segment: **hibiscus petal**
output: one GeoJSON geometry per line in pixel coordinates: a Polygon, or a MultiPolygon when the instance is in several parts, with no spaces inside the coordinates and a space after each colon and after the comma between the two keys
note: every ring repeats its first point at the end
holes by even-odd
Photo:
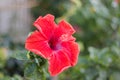
{"type": "Polygon", "coordinates": [[[67,68],[71,66],[68,56],[62,51],[57,51],[59,52],[54,53],[51,57],[49,61],[49,71],[52,77],[53,76],[54,76],[60,73],[66,69],[67,68]]]}
{"type": "Polygon", "coordinates": [[[60,42],[71,41],[75,41],[76,40],[72,35],[64,34],[60,36],[59,40],[60,42]]]}
{"type": "Polygon", "coordinates": [[[36,26],[41,33],[47,38],[49,39],[54,31],[54,30],[56,26],[56,24],[54,22],[54,16],[50,14],[46,15],[45,17],[41,17],[41,16],[34,22],[34,26],[36,26]]]}
{"type": "Polygon", "coordinates": [[[70,60],[71,66],[77,65],[76,64],[78,60],[79,51],[79,47],[78,44],[72,41],[67,41],[69,42],[62,42],[62,44],[61,44],[65,53],[67,54],[70,60]]]}
{"type": "Polygon", "coordinates": [[[30,51],[35,53],[36,54],[41,56],[45,58],[49,58],[49,57],[52,53],[52,51],[49,46],[47,40],[48,39],[45,39],[43,35],[38,31],[33,32],[27,39],[26,38],[25,48],[30,51]]]}
{"type": "Polygon", "coordinates": [[[68,23],[66,21],[62,20],[58,25],[58,26],[55,31],[55,36],[59,37],[64,34],[67,34],[72,35],[75,31],[72,26],[68,23]]]}

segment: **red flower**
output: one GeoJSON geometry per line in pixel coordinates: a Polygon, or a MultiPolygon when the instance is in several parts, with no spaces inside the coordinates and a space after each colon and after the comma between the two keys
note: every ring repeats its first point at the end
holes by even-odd
{"type": "Polygon", "coordinates": [[[35,31],[27,38],[25,46],[26,49],[31,51],[32,52],[33,52],[38,55],[42,56],[43,58],[48,59],[49,67],[49,71],[52,76],[54,76],[60,73],[67,68],[73,66],[77,63],[79,51],[78,45],[75,41],[75,39],[76,38],[72,37],[72,35],[75,31],[70,24],[63,20],[57,25],[56,24],[54,21],[54,16],[50,14],[46,15],[45,17],[41,17],[41,15],[34,23],[34,27],[35,25],[38,30],[35,31]]]}

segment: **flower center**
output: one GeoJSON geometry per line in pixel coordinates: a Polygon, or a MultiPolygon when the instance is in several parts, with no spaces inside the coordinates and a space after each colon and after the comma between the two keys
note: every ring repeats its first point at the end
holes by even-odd
{"type": "Polygon", "coordinates": [[[52,50],[56,50],[60,49],[60,45],[57,39],[51,38],[48,43],[49,45],[52,50]]]}

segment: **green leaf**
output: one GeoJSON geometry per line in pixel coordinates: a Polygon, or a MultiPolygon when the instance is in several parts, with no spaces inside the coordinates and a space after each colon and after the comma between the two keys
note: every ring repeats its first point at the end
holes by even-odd
{"type": "Polygon", "coordinates": [[[24,74],[26,80],[45,80],[45,78],[44,73],[42,68],[37,66],[37,65],[38,64],[34,63],[31,62],[27,64],[25,69],[24,74]]]}
{"type": "Polygon", "coordinates": [[[23,50],[18,50],[14,51],[12,56],[10,56],[19,60],[28,60],[27,55],[27,51],[23,50]]]}

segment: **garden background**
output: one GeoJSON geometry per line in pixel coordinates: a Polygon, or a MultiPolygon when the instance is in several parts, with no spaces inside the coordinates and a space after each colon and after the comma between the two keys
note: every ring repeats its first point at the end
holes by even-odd
{"type": "Polygon", "coordinates": [[[43,76],[45,80],[120,80],[120,0],[8,0],[1,0],[0,3],[0,80],[43,80],[43,76]],[[74,28],[76,31],[74,37],[76,37],[76,42],[79,44],[80,48],[80,52],[79,59],[77,65],[66,70],[56,77],[51,78],[49,74],[47,71],[46,66],[47,68],[46,61],[39,57],[42,62],[40,62],[41,66],[38,72],[38,68],[36,64],[37,63],[29,62],[28,58],[29,56],[31,60],[33,56],[33,54],[31,53],[27,54],[27,50],[24,49],[25,40],[30,32],[34,30],[33,23],[39,16],[49,14],[47,13],[53,14],[56,18],[55,20],[57,24],[60,20],[64,19],[70,23],[74,28]]]}

